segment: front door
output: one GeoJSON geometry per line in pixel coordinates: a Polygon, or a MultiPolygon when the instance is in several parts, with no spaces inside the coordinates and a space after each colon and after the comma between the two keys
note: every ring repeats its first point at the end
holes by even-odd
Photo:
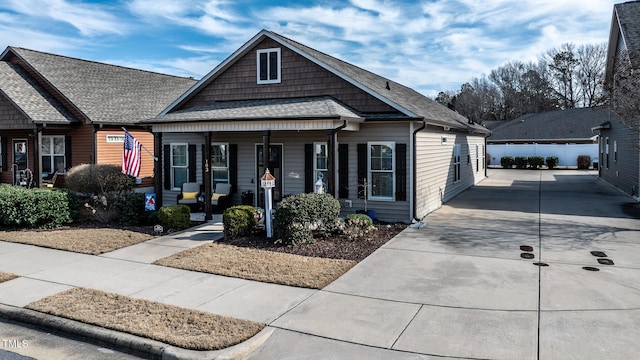
{"type": "MultiPolygon", "coordinates": [[[[273,201],[280,201],[282,198],[282,160],[283,146],[280,144],[271,144],[269,147],[270,150],[268,168],[270,172],[275,178],[275,186],[272,190],[273,201]]],[[[258,201],[257,206],[264,206],[264,189],[260,188],[260,178],[264,175],[265,169],[263,162],[263,145],[259,143],[256,147],[256,167],[257,171],[256,178],[258,201]]]]}

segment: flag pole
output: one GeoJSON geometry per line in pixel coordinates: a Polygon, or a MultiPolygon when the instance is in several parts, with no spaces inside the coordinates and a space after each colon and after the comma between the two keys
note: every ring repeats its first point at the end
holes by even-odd
{"type": "MultiPolygon", "coordinates": [[[[145,150],[147,153],[153,157],[154,161],[158,161],[158,158],[152,153],[141,143],[140,144],[141,148],[145,150]]],[[[126,132],[128,132],[125,127],[120,127],[126,132]]]]}

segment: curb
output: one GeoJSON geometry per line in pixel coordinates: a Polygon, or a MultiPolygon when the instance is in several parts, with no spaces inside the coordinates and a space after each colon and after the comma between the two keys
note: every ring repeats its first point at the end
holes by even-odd
{"type": "Polygon", "coordinates": [[[184,360],[209,359],[214,360],[240,359],[245,357],[262,345],[273,333],[274,328],[266,327],[251,338],[239,344],[220,350],[203,351],[191,350],[181,348],[150,339],[72,320],[43,313],[37,311],[8,305],[0,304],[0,320],[3,319],[35,326],[42,329],[52,330],[84,340],[94,342],[137,355],[144,355],[154,359],[171,360],[184,360]]]}

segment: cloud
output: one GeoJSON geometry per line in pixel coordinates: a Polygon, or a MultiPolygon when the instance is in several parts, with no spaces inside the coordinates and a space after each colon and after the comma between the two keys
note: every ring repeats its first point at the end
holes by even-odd
{"type": "Polygon", "coordinates": [[[126,33],[126,26],[119,17],[112,13],[113,9],[103,5],[86,4],[76,2],[72,3],[65,0],[5,0],[2,8],[21,15],[25,20],[20,27],[31,26],[27,24],[37,24],[42,26],[42,21],[50,21],[54,23],[65,23],[77,29],[82,36],[93,36],[105,34],[117,34],[121,35],[126,33]]]}

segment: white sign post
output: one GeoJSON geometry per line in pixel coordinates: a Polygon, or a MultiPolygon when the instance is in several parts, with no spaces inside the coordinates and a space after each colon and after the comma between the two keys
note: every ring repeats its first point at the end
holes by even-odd
{"type": "Polygon", "coordinates": [[[272,238],[272,221],[271,217],[272,209],[272,190],[275,186],[275,179],[270,173],[269,169],[267,168],[264,175],[261,178],[261,186],[265,191],[265,219],[267,238],[272,238]]]}

